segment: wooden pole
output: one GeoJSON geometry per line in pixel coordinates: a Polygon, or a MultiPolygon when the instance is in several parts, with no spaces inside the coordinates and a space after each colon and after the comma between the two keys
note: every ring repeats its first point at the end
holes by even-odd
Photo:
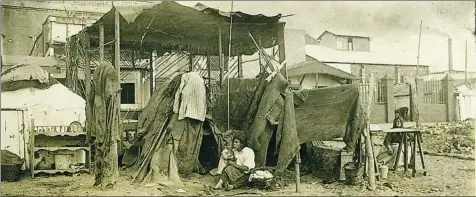
{"type": "Polygon", "coordinates": [[[191,53],[190,52],[189,59],[189,71],[193,71],[193,65],[194,67],[193,63],[194,55],[191,53]]]}
{"type": "MultiPolygon", "coordinates": [[[[262,69],[265,69],[266,67],[267,66],[262,66],[262,55],[259,51],[258,54],[258,61],[260,69],[260,73],[264,72],[266,71],[262,69]]],[[[261,37],[258,37],[258,44],[261,49],[261,37]]],[[[260,50],[259,48],[258,50],[260,50]]]]}
{"type": "MultiPolygon", "coordinates": [[[[90,60],[90,56],[89,52],[90,48],[90,39],[89,33],[86,32],[85,35],[86,46],[84,47],[86,48],[85,53],[85,68],[84,72],[85,80],[85,95],[87,99],[86,100],[86,106],[88,106],[88,99],[90,94],[91,88],[91,73],[90,60]]],[[[86,107],[86,110],[88,110],[88,107],[86,107]]]]}
{"type": "Polygon", "coordinates": [[[30,165],[30,169],[31,177],[34,178],[34,170],[35,164],[34,160],[35,146],[35,141],[34,136],[35,138],[35,132],[34,128],[35,124],[34,123],[34,119],[31,119],[29,131],[30,136],[29,134],[30,140],[29,138],[30,144],[29,142],[30,152],[29,157],[30,165]]]}
{"type": "Polygon", "coordinates": [[[242,55],[238,55],[238,78],[243,78],[243,69],[242,65],[243,61],[242,59],[242,55]]]}
{"type": "Polygon", "coordinates": [[[364,131],[365,140],[366,148],[366,154],[367,170],[369,185],[369,189],[371,190],[375,190],[376,188],[375,168],[374,167],[374,155],[373,151],[371,138],[370,133],[370,125],[371,115],[370,117],[374,96],[374,81],[372,73],[369,79],[369,91],[367,91],[367,99],[368,97],[367,104],[366,116],[367,120],[366,128],[364,131]]]}
{"type": "Polygon", "coordinates": [[[99,26],[99,51],[100,61],[101,63],[104,62],[104,26],[105,25],[101,24],[99,26]]]}
{"type": "MultiPolygon", "coordinates": [[[[285,23],[282,23],[280,28],[278,30],[278,38],[279,56],[279,63],[282,64],[285,60],[286,59],[285,48],[284,31],[285,23]]],[[[280,70],[284,70],[284,75],[287,80],[288,80],[287,67],[286,63],[285,63],[283,68],[280,70]]]]}
{"type": "Polygon", "coordinates": [[[220,88],[223,84],[223,60],[224,62],[223,58],[222,41],[222,32],[220,24],[218,27],[219,32],[218,30],[218,37],[219,59],[219,66],[220,76],[219,75],[220,88]]]}
{"type": "Polygon", "coordinates": [[[300,153],[298,150],[298,153],[296,155],[295,160],[296,158],[295,163],[295,167],[296,183],[296,192],[299,193],[300,191],[300,164],[301,162],[300,153]]]}
{"type": "Polygon", "coordinates": [[[118,74],[119,77],[120,75],[120,28],[119,13],[116,9],[115,11],[115,50],[114,54],[115,58],[114,61],[114,65],[118,74]]]}
{"type": "MultiPolygon", "coordinates": [[[[90,59],[91,59],[89,51],[90,49],[90,36],[88,32],[86,32],[85,35],[86,46],[84,47],[86,48],[85,53],[85,66],[84,73],[85,77],[84,78],[85,86],[86,114],[86,131],[87,143],[91,151],[91,143],[92,145],[91,139],[92,125],[94,125],[93,121],[94,121],[92,114],[93,110],[91,102],[92,101],[91,94],[91,74],[90,59]]],[[[89,172],[91,175],[93,172],[90,165],[87,167],[90,169],[89,172]]],[[[89,151],[88,155],[89,159],[88,158],[89,162],[91,157],[91,152],[89,151]]]]}
{"type": "Polygon", "coordinates": [[[465,85],[468,85],[468,72],[467,68],[468,70],[467,65],[467,40],[465,43],[465,85]]]}
{"type": "Polygon", "coordinates": [[[155,80],[154,75],[155,77],[154,70],[153,53],[155,52],[151,51],[150,53],[149,60],[149,75],[150,91],[150,92],[151,97],[155,89],[155,80]]]}
{"type": "Polygon", "coordinates": [[[421,36],[422,21],[421,20],[420,25],[419,37],[418,44],[418,49],[417,62],[417,66],[416,75],[418,78],[419,74],[419,66],[420,52],[421,36]]]}
{"type": "Polygon", "coordinates": [[[211,91],[211,67],[210,56],[207,55],[207,70],[208,80],[208,84],[211,91]]]}
{"type": "Polygon", "coordinates": [[[421,122],[419,114],[418,103],[419,103],[418,96],[418,92],[419,90],[417,89],[418,85],[419,70],[419,66],[420,62],[419,63],[420,56],[420,52],[421,34],[422,22],[421,20],[420,27],[420,31],[418,44],[418,48],[417,67],[417,74],[415,78],[414,87],[415,87],[414,92],[412,91],[411,95],[414,100],[412,102],[412,107],[415,113],[414,112],[415,117],[416,125],[417,128],[421,128],[421,122]]]}

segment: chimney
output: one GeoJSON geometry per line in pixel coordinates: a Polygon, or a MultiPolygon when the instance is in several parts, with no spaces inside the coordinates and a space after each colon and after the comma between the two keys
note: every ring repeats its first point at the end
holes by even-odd
{"type": "Polygon", "coordinates": [[[451,73],[452,73],[453,69],[452,58],[452,40],[449,36],[448,41],[448,70],[449,68],[448,72],[451,73]]]}

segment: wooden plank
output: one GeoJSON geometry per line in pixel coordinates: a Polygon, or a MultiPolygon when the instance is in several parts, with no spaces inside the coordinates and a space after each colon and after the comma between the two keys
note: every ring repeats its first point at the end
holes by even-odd
{"type": "Polygon", "coordinates": [[[412,157],[411,161],[412,171],[412,177],[415,177],[416,175],[416,159],[417,151],[416,151],[418,135],[418,132],[414,132],[414,137],[412,149],[412,157]]]}
{"type": "MultiPolygon", "coordinates": [[[[278,38],[279,56],[279,63],[281,64],[286,60],[285,47],[284,31],[285,23],[283,23],[282,22],[281,27],[278,28],[278,38]]],[[[284,72],[285,73],[283,73],[286,79],[288,79],[287,66],[287,64],[285,63],[283,68],[284,72]]]]}
{"type": "Polygon", "coordinates": [[[104,62],[104,26],[105,25],[101,24],[99,26],[99,48],[100,62],[104,62]]]}
{"type": "Polygon", "coordinates": [[[408,137],[407,133],[405,133],[403,134],[404,144],[404,169],[406,173],[408,170],[408,137]]]}

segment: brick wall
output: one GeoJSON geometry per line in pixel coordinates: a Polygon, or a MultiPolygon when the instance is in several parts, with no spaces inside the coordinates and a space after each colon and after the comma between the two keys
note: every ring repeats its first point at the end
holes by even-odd
{"type": "MultiPolygon", "coordinates": [[[[395,79],[397,78],[395,70],[397,68],[401,76],[405,76],[407,78],[406,82],[409,82],[410,79],[414,79],[416,75],[416,66],[406,65],[382,65],[362,64],[352,64],[351,67],[351,74],[358,77],[361,76],[361,70],[362,68],[366,69],[366,73],[372,73],[376,79],[382,79],[386,76],[393,78],[391,79],[395,79]]],[[[424,75],[429,74],[429,67],[427,66],[421,66],[419,69],[420,75],[424,75]]]]}

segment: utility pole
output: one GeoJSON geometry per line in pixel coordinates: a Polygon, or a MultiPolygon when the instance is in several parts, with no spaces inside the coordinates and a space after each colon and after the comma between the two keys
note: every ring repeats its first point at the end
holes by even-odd
{"type": "Polygon", "coordinates": [[[467,60],[467,52],[468,54],[467,49],[467,40],[465,43],[465,85],[468,85],[468,81],[467,77],[468,79],[468,75],[467,60]]]}
{"type": "Polygon", "coordinates": [[[419,74],[419,66],[420,62],[419,64],[420,60],[419,62],[420,58],[420,51],[421,37],[422,21],[421,19],[420,26],[419,34],[418,47],[417,63],[416,77],[417,76],[418,78],[419,74]]]}
{"type": "Polygon", "coordinates": [[[421,128],[421,121],[419,111],[419,102],[418,93],[419,91],[417,87],[418,87],[419,67],[420,61],[419,63],[420,55],[421,35],[422,24],[422,20],[421,19],[420,26],[419,37],[418,44],[418,48],[417,67],[417,72],[414,83],[411,83],[412,88],[411,86],[412,104],[412,111],[415,116],[416,117],[413,117],[416,122],[416,126],[417,128],[421,128]]]}

